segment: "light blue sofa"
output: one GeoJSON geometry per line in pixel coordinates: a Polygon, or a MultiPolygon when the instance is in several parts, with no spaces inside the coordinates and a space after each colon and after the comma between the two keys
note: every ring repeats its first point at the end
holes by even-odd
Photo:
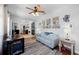
{"type": "Polygon", "coordinates": [[[48,47],[53,48],[57,46],[59,41],[59,37],[55,34],[51,32],[43,32],[38,35],[36,35],[36,39],[42,43],[48,46],[48,47]]]}

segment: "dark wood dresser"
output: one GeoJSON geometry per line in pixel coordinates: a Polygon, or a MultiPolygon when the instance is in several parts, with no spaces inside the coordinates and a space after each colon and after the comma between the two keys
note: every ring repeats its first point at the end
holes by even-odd
{"type": "Polygon", "coordinates": [[[22,38],[18,39],[9,41],[4,41],[3,44],[3,55],[16,55],[20,54],[24,52],[24,38],[22,38]]]}

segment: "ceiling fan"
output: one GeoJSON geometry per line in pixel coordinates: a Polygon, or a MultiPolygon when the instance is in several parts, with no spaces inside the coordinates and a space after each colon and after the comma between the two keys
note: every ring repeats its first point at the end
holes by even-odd
{"type": "Polygon", "coordinates": [[[25,7],[28,9],[33,11],[28,14],[33,14],[35,16],[39,16],[39,12],[40,13],[46,14],[42,7],[40,5],[36,5],[33,9],[28,7],[25,7]]]}

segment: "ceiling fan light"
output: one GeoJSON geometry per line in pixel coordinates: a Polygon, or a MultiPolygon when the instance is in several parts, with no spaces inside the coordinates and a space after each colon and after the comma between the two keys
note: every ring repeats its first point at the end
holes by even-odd
{"type": "Polygon", "coordinates": [[[36,14],[32,13],[33,16],[36,16],[34,15],[36,14]]]}
{"type": "Polygon", "coordinates": [[[39,13],[38,12],[34,13],[37,15],[35,16],[39,16],[39,13]]]}

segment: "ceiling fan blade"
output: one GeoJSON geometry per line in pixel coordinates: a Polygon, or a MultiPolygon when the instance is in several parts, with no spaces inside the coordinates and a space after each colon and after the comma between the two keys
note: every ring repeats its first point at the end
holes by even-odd
{"type": "Polygon", "coordinates": [[[27,9],[32,10],[34,9],[27,7],[26,6],[27,9]]]}
{"type": "Polygon", "coordinates": [[[40,8],[42,6],[39,5],[35,6],[40,8]]]}
{"type": "Polygon", "coordinates": [[[28,13],[31,14],[35,12],[33,12],[28,13]]]}
{"type": "Polygon", "coordinates": [[[37,10],[40,11],[44,11],[44,9],[39,5],[37,5],[37,10]]]}
{"type": "Polygon", "coordinates": [[[38,12],[46,14],[46,12],[44,11],[38,11],[38,12]]]}

